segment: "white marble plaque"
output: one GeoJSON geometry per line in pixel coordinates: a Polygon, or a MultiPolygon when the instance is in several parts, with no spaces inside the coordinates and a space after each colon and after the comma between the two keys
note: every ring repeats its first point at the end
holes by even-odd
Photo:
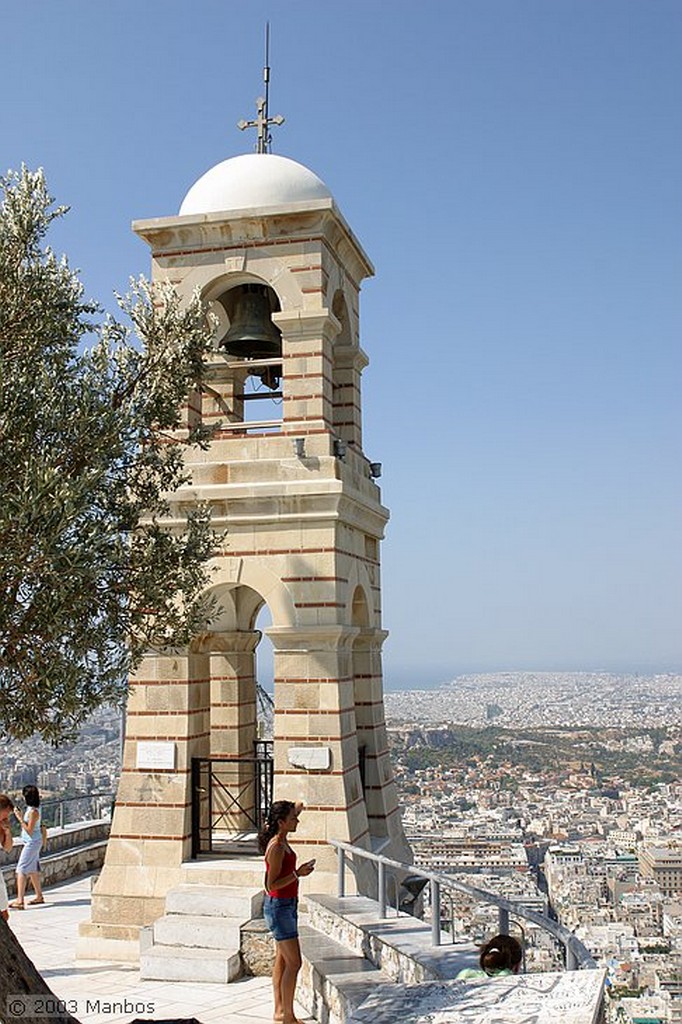
{"type": "Polygon", "coordinates": [[[419,984],[398,984],[391,986],[390,995],[384,992],[370,995],[352,1016],[349,1024],[418,1024],[533,1024],[596,1024],[600,1018],[606,970],[558,972],[457,981],[426,982],[419,984]]]}
{"type": "Polygon", "coordinates": [[[173,741],[138,741],[137,745],[136,768],[158,771],[175,771],[176,745],[173,741]]]}
{"type": "Polygon", "coordinates": [[[309,770],[328,770],[331,764],[331,749],[327,747],[293,747],[288,749],[288,761],[293,766],[309,770]]]}

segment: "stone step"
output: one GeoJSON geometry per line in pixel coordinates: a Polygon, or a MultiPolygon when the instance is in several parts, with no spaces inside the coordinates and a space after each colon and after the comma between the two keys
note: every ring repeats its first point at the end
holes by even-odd
{"type": "Polygon", "coordinates": [[[146,980],[185,981],[227,983],[238,977],[242,969],[240,952],[241,926],[262,911],[262,890],[185,884],[168,891],[166,898],[166,913],[140,934],[140,976],[146,980]]]}
{"type": "Polygon", "coordinates": [[[217,916],[207,916],[196,914],[167,914],[153,924],[153,945],[187,947],[193,948],[200,947],[211,950],[226,950],[231,953],[238,952],[240,944],[240,920],[217,916]]]}
{"type": "Polygon", "coordinates": [[[184,915],[226,918],[238,918],[244,921],[257,917],[262,913],[263,889],[220,886],[209,886],[193,884],[185,884],[168,891],[165,906],[167,915],[184,915]]]}
{"type": "Polygon", "coordinates": [[[182,863],[182,880],[184,884],[232,887],[252,889],[262,888],[264,881],[264,865],[262,857],[247,858],[231,860],[226,859],[193,861],[182,863]]]}
{"type": "Polygon", "coordinates": [[[306,896],[305,904],[310,925],[319,931],[357,953],[365,956],[397,983],[419,983],[424,981],[453,979],[464,967],[478,967],[478,949],[471,943],[450,943],[435,947],[431,943],[431,926],[403,912],[398,916],[393,909],[387,919],[380,918],[378,902],[359,896],[339,897],[322,894],[306,896]]]}
{"type": "MultiPolygon", "coordinates": [[[[264,865],[262,856],[252,858],[204,860],[184,862],[182,866],[182,880],[184,884],[262,889],[264,882],[264,865]]],[[[332,892],[336,890],[337,882],[337,872],[324,872],[318,868],[315,872],[315,878],[317,890],[332,892]]],[[[352,877],[347,882],[352,886],[352,877]]]]}
{"type": "Polygon", "coordinates": [[[140,956],[140,976],[142,980],[181,981],[188,982],[224,984],[235,980],[241,972],[239,950],[231,954],[225,950],[154,945],[140,956]]]}
{"type": "Polygon", "coordinates": [[[298,925],[303,962],[297,989],[297,999],[320,1024],[347,1024],[365,1000],[381,986],[380,991],[392,992],[395,986],[389,976],[360,954],[355,952],[314,928],[306,925],[298,925]]]}

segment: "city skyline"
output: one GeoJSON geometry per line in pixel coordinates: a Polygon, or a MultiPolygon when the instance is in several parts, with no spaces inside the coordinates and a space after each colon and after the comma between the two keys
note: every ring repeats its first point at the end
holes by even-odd
{"type": "MultiPolygon", "coordinates": [[[[388,736],[403,822],[417,867],[447,875],[460,888],[442,903],[442,927],[461,940],[479,944],[498,929],[497,908],[472,899],[466,887],[503,897],[520,908],[551,916],[576,934],[610,977],[606,1020],[620,1020],[619,1010],[656,1002],[661,1020],[674,1020],[682,943],[682,789],[679,770],[681,720],[672,677],[559,676],[507,673],[498,678],[470,677],[439,693],[424,691],[387,696],[388,736]]],[[[120,773],[119,716],[114,709],[100,709],[74,743],[59,751],[42,742],[7,742],[1,766],[6,787],[14,792],[27,782],[38,782],[49,825],[77,820],[85,813],[107,816],[110,804],[108,790],[120,773]]],[[[522,927],[527,972],[562,970],[561,952],[541,924],[513,916],[511,930],[522,927]]]]}
{"type": "Polygon", "coordinates": [[[351,2],[341,10],[307,0],[288,5],[256,2],[245,12],[238,4],[202,0],[189,12],[179,3],[93,5],[74,0],[56,6],[41,1],[6,10],[6,80],[20,84],[1,109],[2,168],[43,165],[53,194],[73,208],[50,242],[81,269],[87,293],[113,309],[112,290],[124,291],[129,276],[149,272],[149,254],[129,229],[133,218],[174,215],[191,184],[213,163],[252,149],[254,140],[236,129],[238,119],[252,117],[262,84],[263,28],[271,20],[271,111],[287,118],[273,133],[273,151],[297,159],[321,175],[376,266],[376,278],[362,288],[361,343],[371,357],[364,384],[366,454],[383,465],[382,495],[392,514],[383,553],[386,688],[431,686],[463,673],[508,670],[680,671],[680,579],[679,380],[682,126],[677,100],[682,84],[682,11],[677,3],[619,0],[559,2],[395,3],[388,19],[383,4],[351,2]]]}

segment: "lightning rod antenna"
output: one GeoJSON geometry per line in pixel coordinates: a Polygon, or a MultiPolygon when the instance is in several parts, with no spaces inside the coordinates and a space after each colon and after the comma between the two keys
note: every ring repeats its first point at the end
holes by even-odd
{"type": "Polygon", "coordinates": [[[271,124],[282,125],[286,119],[280,115],[270,118],[268,113],[270,69],[269,64],[269,20],[265,30],[265,62],[263,71],[264,91],[265,95],[257,99],[257,118],[251,121],[240,120],[237,126],[241,130],[252,127],[257,128],[256,152],[260,154],[270,153],[272,139],[269,129],[271,124]]]}

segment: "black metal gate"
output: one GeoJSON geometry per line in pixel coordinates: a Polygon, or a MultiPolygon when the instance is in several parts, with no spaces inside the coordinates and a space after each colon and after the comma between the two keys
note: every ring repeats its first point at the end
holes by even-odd
{"type": "Polygon", "coordinates": [[[250,853],[249,843],[253,846],[256,833],[260,830],[272,802],[273,790],[273,741],[259,740],[254,743],[254,755],[250,757],[238,757],[224,756],[192,759],[191,766],[192,789],[192,858],[196,859],[200,854],[233,853],[240,849],[250,853]]]}

